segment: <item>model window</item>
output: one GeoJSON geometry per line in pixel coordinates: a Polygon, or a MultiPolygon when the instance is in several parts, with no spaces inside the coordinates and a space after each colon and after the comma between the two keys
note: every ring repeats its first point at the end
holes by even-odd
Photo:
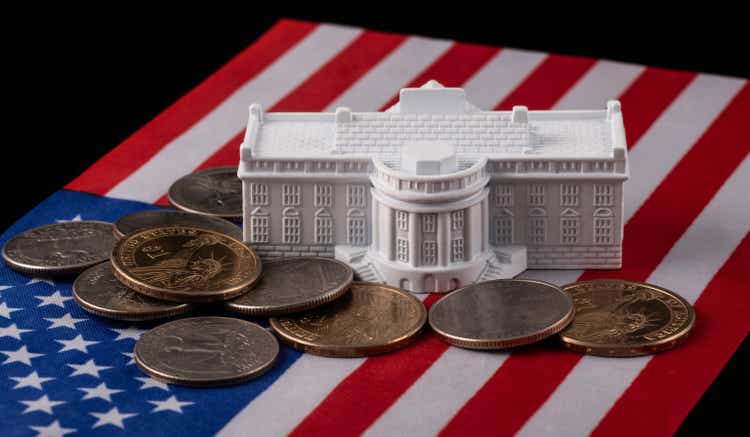
{"type": "Polygon", "coordinates": [[[266,214],[262,214],[252,213],[250,219],[251,224],[250,229],[250,242],[255,243],[268,243],[270,231],[269,226],[269,216],[266,214]]]}
{"type": "Polygon", "coordinates": [[[403,238],[397,238],[397,261],[408,262],[409,258],[409,252],[408,241],[403,238]]]}
{"type": "Polygon", "coordinates": [[[562,217],[561,220],[561,244],[574,244],[578,243],[579,239],[580,227],[580,221],[579,217],[562,217]]]}
{"type": "Polygon", "coordinates": [[[614,184],[594,184],[594,199],[593,204],[595,207],[610,206],[614,206],[614,184]]]}
{"type": "Polygon", "coordinates": [[[528,240],[530,244],[541,244],[545,243],[546,237],[546,217],[535,217],[533,216],[529,218],[529,231],[528,240]]]}
{"type": "Polygon", "coordinates": [[[437,262],[437,245],[436,241],[423,241],[422,260],[422,264],[427,265],[435,265],[437,262]]]}
{"type": "Polygon", "coordinates": [[[282,202],[283,206],[298,206],[301,204],[300,185],[296,184],[282,184],[282,202]]]}
{"type": "Polygon", "coordinates": [[[496,217],[496,244],[501,245],[511,245],[513,242],[513,217],[506,216],[508,217],[496,217]]]}
{"type": "Polygon", "coordinates": [[[290,214],[283,217],[282,230],[283,228],[283,239],[284,243],[291,244],[296,244],[300,243],[301,235],[301,225],[299,215],[295,214],[290,214]]]}
{"type": "Polygon", "coordinates": [[[613,244],[614,236],[614,219],[612,211],[607,208],[601,208],[594,211],[594,220],[593,239],[595,244],[613,244]]]}
{"type": "Polygon", "coordinates": [[[364,217],[354,216],[350,216],[347,220],[348,237],[348,241],[350,245],[357,246],[365,245],[367,240],[366,237],[366,223],[364,217]]]}
{"type": "Polygon", "coordinates": [[[545,202],[545,186],[542,184],[529,184],[528,189],[528,206],[543,206],[545,202]]]}
{"type": "Polygon", "coordinates": [[[436,228],[436,222],[437,218],[436,214],[422,214],[422,232],[435,232],[436,228]]]}
{"type": "Polygon", "coordinates": [[[333,220],[330,216],[324,215],[320,215],[315,218],[315,235],[316,243],[321,244],[333,244],[333,220]]]}
{"type": "Polygon", "coordinates": [[[501,207],[513,207],[513,184],[497,184],[495,192],[496,200],[496,206],[501,207]]]}
{"type": "Polygon", "coordinates": [[[457,211],[452,211],[451,216],[452,230],[459,231],[463,230],[464,224],[464,210],[459,210],[457,211]]]}
{"type": "Polygon", "coordinates": [[[404,211],[396,211],[396,216],[397,226],[398,230],[404,231],[408,231],[408,213],[404,211]]]}
{"type": "Polygon", "coordinates": [[[561,192],[560,205],[564,207],[575,207],[579,205],[579,201],[580,187],[578,184],[561,184],[561,192]]]}
{"type": "Polygon", "coordinates": [[[464,239],[459,237],[452,240],[451,243],[451,262],[462,262],[464,259],[464,239]]]}
{"type": "Polygon", "coordinates": [[[347,207],[358,207],[362,208],[366,206],[365,203],[366,198],[365,195],[365,185],[347,185],[347,207]]]}
{"type": "Polygon", "coordinates": [[[333,188],[332,184],[314,184],[314,207],[333,207],[333,188]]]}
{"type": "Polygon", "coordinates": [[[250,183],[250,203],[253,205],[268,205],[268,185],[264,183],[250,183]]]}

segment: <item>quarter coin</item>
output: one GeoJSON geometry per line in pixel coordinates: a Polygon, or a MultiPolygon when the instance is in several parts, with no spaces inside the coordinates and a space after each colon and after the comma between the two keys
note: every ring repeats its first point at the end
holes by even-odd
{"type": "Polygon", "coordinates": [[[262,277],[252,290],[224,304],[230,311],[253,316],[277,316],[302,311],[316,307],[336,299],[347,291],[353,279],[353,270],[347,265],[334,259],[314,257],[305,257],[301,258],[287,258],[264,263],[262,277]]]}
{"type": "Polygon", "coordinates": [[[168,226],[170,227],[151,228],[126,235],[116,243],[111,258],[115,277],[129,288],[153,298],[178,302],[212,302],[230,299],[247,291],[260,278],[261,268],[260,259],[252,249],[240,241],[227,235],[205,229],[183,226],[168,226]]]}
{"type": "Polygon", "coordinates": [[[354,282],[348,293],[328,304],[309,311],[291,316],[270,319],[271,326],[282,341],[299,350],[318,355],[333,357],[359,357],[389,352],[404,346],[415,340],[426,321],[427,314],[423,303],[404,290],[376,283],[354,282]]]}
{"type": "Polygon", "coordinates": [[[120,320],[135,321],[143,321],[169,317],[184,313],[192,309],[189,304],[170,302],[157,300],[138,293],[126,287],[115,278],[110,262],[104,262],[88,269],[79,275],[73,284],[73,296],[78,304],[85,310],[98,316],[120,320]]]}
{"type": "Polygon", "coordinates": [[[625,357],[656,353],[673,348],[686,340],[695,323],[695,313],[692,307],[685,299],[673,292],[651,284],[614,279],[597,280],[578,282],[563,287],[573,298],[576,314],[572,323],[559,334],[565,346],[574,351],[595,355],[625,357]]]}
{"type": "Polygon", "coordinates": [[[125,216],[116,221],[114,227],[114,234],[117,239],[121,238],[125,235],[130,233],[148,228],[178,225],[189,226],[207,229],[227,234],[241,241],[243,240],[242,231],[237,225],[225,219],[180,211],[168,210],[145,210],[131,213],[125,216]]]}
{"type": "Polygon", "coordinates": [[[112,234],[112,224],[98,221],[75,221],[46,225],[31,229],[13,237],[7,241],[2,250],[2,256],[8,266],[17,271],[30,274],[57,275],[78,273],[91,266],[107,260],[114,244],[114,238],[112,234]]]}
{"type": "Polygon", "coordinates": [[[177,208],[189,212],[226,218],[233,220],[242,220],[242,189],[241,182],[237,175],[237,167],[217,167],[196,172],[185,176],[173,183],[168,192],[168,198],[170,203],[177,208]]]}
{"type": "Polygon", "coordinates": [[[571,321],[574,312],[572,299],[558,287],[542,281],[519,279],[489,281],[470,285],[455,291],[447,295],[432,306],[429,315],[429,323],[439,338],[453,345],[473,349],[500,349],[529,344],[543,339],[560,331],[571,321]]]}
{"type": "Polygon", "coordinates": [[[273,367],[277,360],[280,348],[277,340],[271,333],[256,324],[239,319],[219,317],[197,317],[178,320],[161,325],[145,333],[137,342],[135,348],[135,361],[140,369],[155,379],[166,383],[200,387],[207,387],[237,384],[259,376],[273,367]]]}

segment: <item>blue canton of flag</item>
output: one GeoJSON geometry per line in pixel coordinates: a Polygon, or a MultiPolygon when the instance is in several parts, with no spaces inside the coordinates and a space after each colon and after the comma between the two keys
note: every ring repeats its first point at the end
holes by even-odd
{"type": "MultiPolygon", "coordinates": [[[[133,360],[134,345],[140,335],[155,324],[127,324],[104,319],[85,313],[73,300],[71,288],[73,278],[50,278],[32,277],[14,272],[3,265],[0,269],[0,389],[4,395],[0,399],[0,428],[3,436],[41,435],[46,436],[79,435],[202,435],[215,433],[297,359],[299,353],[283,347],[278,366],[261,378],[239,386],[217,389],[194,389],[169,385],[153,380],[139,370],[133,360]]],[[[149,204],[107,198],[63,190],[52,195],[1,235],[0,245],[18,233],[36,226],[68,220],[100,220],[112,222],[132,211],[158,208],[149,204]]]]}

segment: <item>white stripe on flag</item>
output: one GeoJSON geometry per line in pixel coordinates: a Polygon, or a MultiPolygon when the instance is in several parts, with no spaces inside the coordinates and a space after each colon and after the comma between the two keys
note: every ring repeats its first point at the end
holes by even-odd
{"type": "Polygon", "coordinates": [[[166,193],[171,183],[180,177],[192,171],[243,129],[247,119],[248,106],[252,103],[260,103],[268,108],[298,86],[316,70],[333,57],[361,33],[361,29],[328,24],[320,26],[254,78],[241,87],[193,126],[168,144],[147,162],[108,192],[107,196],[153,203],[166,193]]]}
{"type": "Polygon", "coordinates": [[[326,110],[331,111],[340,106],[346,106],[355,111],[372,111],[380,108],[387,103],[400,88],[404,86],[404,78],[413,78],[430,65],[451,46],[451,41],[417,37],[411,37],[375,66],[362,78],[356,82],[329,105],[326,110]]]}
{"type": "MultiPolygon", "coordinates": [[[[367,435],[435,435],[497,370],[507,357],[508,353],[485,353],[468,351],[451,346],[367,431],[367,435]],[[460,374],[460,379],[454,377],[460,374]]],[[[610,75],[622,79],[611,81],[612,90],[608,93],[604,90],[600,74],[586,74],[569,90],[579,97],[569,98],[570,102],[575,99],[584,107],[596,104],[603,108],[605,99],[597,103],[587,100],[585,90],[591,87],[591,100],[598,99],[603,95],[619,95],[635,77],[641,69],[625,64],[609,62],[605,64],[599,63],[594,67],[609,71],[610,75]],[[616,71],[619,67],[622,71],[616,71]]],[[[484,74],[484,89],[492,89],[493,80],[491,76],[484,74]]],[[[493,107],[506,96],[497,94],[497,101],[490,103],[488,107],[493,107]]],[[[516,69],[519,82],[532,70],[522,74],[516,69]]],[[[508,70],[497,63],[493,68],[497,71],[508,70]]],[[[509,93],[518,85],[505,86],[509,93]]],[[[475,81],[474,86],[481,87],[480,83],[475,81]]],[[[568,98],[567,92],[560,101],[568,98]]],[[[525,65],[534,68],[527,61],[525,65]]]]}
{"type": "Polygon", "coordinates": [[[639,65],[629,64],[604,60],[600,60],[592,67],[576,85],[572,87],[560,101],[555,105],[556,109],[572,110],[591,109],[606,109],[606,101],[618,98],[638,76],[646,68],[639,65]]]}
{"type": "MultiPolygon", "coordinates": [[[[693,303],[750,229],[750,199],[747,195],[747,189],[750,185],[750,157],[747,157],[722,187],[650,276],[647,281],[675,291],[693,303]]],[[[589,356],[584,356],[552,395],[521,429],[519,435],[533,436],[550,435],[588,435],[596,426],[650,360],[649,356],[623,360],[618,360],[589,356]]]]}
{"type": "Polygon", "coordinates": [[[491,110],[518,86],[526,76],[532,72],[546,57],[546,53],[504,48],[486,64],[463,85],[468,99],[471,103],[483,110],[491,110]]]}

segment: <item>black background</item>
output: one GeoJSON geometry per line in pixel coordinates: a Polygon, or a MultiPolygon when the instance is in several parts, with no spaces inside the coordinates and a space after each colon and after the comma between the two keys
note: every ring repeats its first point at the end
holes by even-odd
{"type": "MultiPolygon", "coordinates": [[[[399,8],[393,12],[384,11],[316,8],[254,9],[240,10],[218,5],[212,10],[159,11],[133,6],[97,10],[47,9],[6,14],[3,33],[6,123],[2,152],[3,171],[0,176],[4,197],[0,226],[4,229],[47,196],[65,184],[248,45],[282,17],[334,22],[383,30],[496,45],[620,60],[650,65],[750,78],[750,52],[747,26],[731,19],[731,13],[714,17],[708,14],[687,18],[684,11],[657,16],[649,7],[625,13],[623,4],[599,5],[602,16],[589,15],[592,10],[576,5],[565,12],[541,11],[541,5],[511,7],[510,2],[488,11],[455,4],[452,8],[427,5],[419,9],[399,8]]],[[[746,404],[748,353],[750,346],[747,339],[679,429],[680,435],[705,435],[720,429],[743,429],[742,407],[746,404]]]]}

